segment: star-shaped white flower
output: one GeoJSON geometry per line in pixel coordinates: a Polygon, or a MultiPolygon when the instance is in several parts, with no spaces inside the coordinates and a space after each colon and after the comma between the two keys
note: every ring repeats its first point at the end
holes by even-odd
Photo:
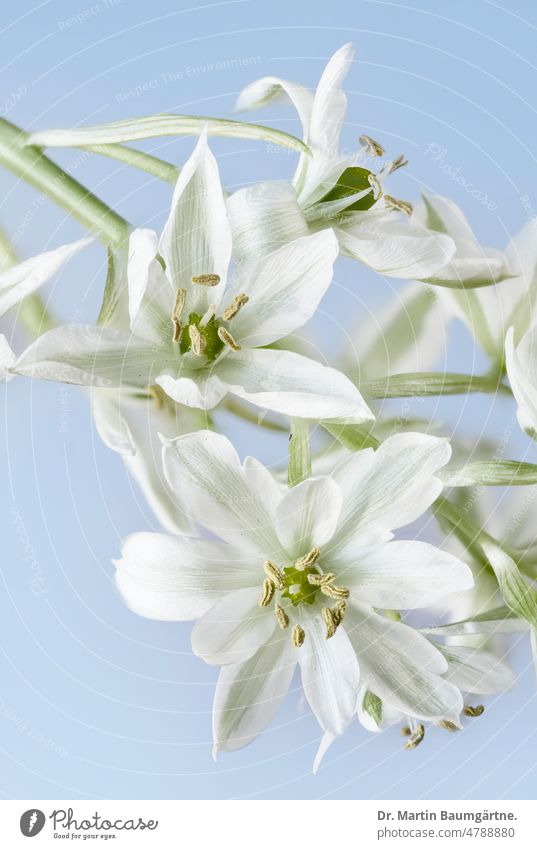
{"type": "Polygon", "coordinates": [[[343,374],[298,354],[266,347],[302,326],[313,314],[330,283],[333,263],[338,253],[337,241],[331,230],[297,239],[261,260],[238,267],[232,282],[227,281],[231,250],[231,235],[216,162],[203,135],[193,154],[183,168],[175,189],[171,212],[160,239],[152,230],[137,230],[131,235],[128,268],[128,305],[130,325],[128,330],[100,326],[76,325],[57,328],[39,338],[17,361],[12,370],[28,376],[102,387],[127,387],[146,391],[155,384],[178,403],[203,409],[214,408],[229,391],[254,404],[291,416],[357,422],[374,418],[355,386],[343,374]]]}
{"type": "Polygon", "coordinates": [[[383,182],[393,171],[407,163],[403,156],[385,163],[376,174],[370,169],[371,162],[380,162],[385,152],[378,143],[366,136],[361,136],[362,150],[348,155],[340,151],[340,136],[348,101],[341,85],[351,65],[354,53],[352,45],[346,44],[330,58],[314,94],[301,85],[275,77],[266,77],[254,82],[241,92],[236,105],[237,110],[254,109],[264,106],[284,93],[296,108],[302,124],[304,141],[309,145],[313,155],[302,154],[291,185],[279,182],[261,183],[236,192],[228,200],[234,235],[234,250],[239,257],[259,255],[301,235],[327,227],[333,227],[342,252],[389,276],[423,280],[449,261],[456,248],[449,236],[431,232],[404,216],[394,215],[394,211],[410,212],[412,206],[383,193],[383,182]]]}
{"type": "Polygon", "coordinates": [[[249,457],[242,463],[226,437],[202,431],[170,441],[164,448],[164,468],[170,484],[183,495],[192,519],[212,535],[213,539],[136,533],[125,541],[115,580],[127,604],[140,615],[162,620],[198,620],[192,632],[193,651],[211,664],[222,665],[214,705],[214,750],[234,750],[253,740],[272,719],[285,695],[297,663],[300,668],[305,695],[323,730],[339,735],[356,713],[361,677],[408,713],[430,720],[460,713],[462,702],[459,690],[441,677],[448,665],[439,651],[411,627],[385,618],[379,611],[429,606],[451,592],[472,587],[471,571],[460,560],[426,543],[392,539],[392,531],[417,519],[443,489],[434,472],[448,461],[451,449],[445,440],[418,434],[400,434],[389,439],[375,452],[366,449],[347,458],[329,475],[310,478],[290,490],[282,486],[261,463],[249,457]]]}

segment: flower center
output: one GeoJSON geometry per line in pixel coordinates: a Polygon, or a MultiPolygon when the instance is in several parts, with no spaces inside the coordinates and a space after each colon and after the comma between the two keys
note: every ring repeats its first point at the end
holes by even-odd
{"type": "MultiPolygon", "coordinates": [[[[180,354],[191,352],[198,356],[203,356],[209,362],[213,362],[222,351],[226,347],[233,351],[240,351],[240,346],[222,321],[229,322],[234,318],[249,299],[247,295],[241,294],[235,297],[230,305],[224,310],[220,320],[216,315],[216,307],[212,304],[203,315],[195,312],[190,312],[186,324],[183,323],[183,313],[186,301],[186,290],[179,288],[171,317],[173,330],[172,334],[173,342],[179,345],[180,354]]],[[[211,287],[220,284],[220,277],[216,274],[203,274],[192,278],[192,284],[211,287]]]]}
{"type": "MultiPolygon", "coordinates": [[[[274,611],[279,626],[283,629],[289,628],[290,620],[289,615],[279,601],[287,599],[294,608],[302,604],[314,605],[320,592],[337,603],[331,607],[326,606],[321,609],[321,616],[325,626],[327,640],[333,636],[344,617],[349,590],[334,584],[335,575],[331,573],[323,573],[318,565],[321,550],[315,546],[308,554],[282,569],[270,561],[265,562],[264,567],[265,577],[263,583],[262,595],[259,601],[259,607],[267,607],[274,601],[274,611]]],[[[306,635],[304,630],[298,623],[292,627],[292,642],[298,649],[303,643],[306,635]]]]}

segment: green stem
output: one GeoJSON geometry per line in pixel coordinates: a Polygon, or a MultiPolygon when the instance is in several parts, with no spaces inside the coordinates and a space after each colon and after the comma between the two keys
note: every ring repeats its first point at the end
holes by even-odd
{"type": "Polygon", "coordinates": [[[271,431],[282,433],[288,433],[287,427],[267,418],[262,418],[261,415],[252,411],[231,397],[227,397],[222,403],[223,408],[244,420],[248,422],[264,428],[271,431]]]}
{"type": "Polygon", "coordinates": [[[129,224],[106,204],[90,192],[81,184],[45,155],[39,149],[26,144],[27,134],[5,119],[0,117],[0,164],[54,201],[88,229],[108,244],[119,246],[125,241],[129,232],[129,224]]]}
{"type": "MultiPolygon", "coordinates": [[[[36,293],[35,293],[23,299],[18,308],[18,318],[29,335],[35,337],[55,326],[55,321],[45,305],[44,300],[36,293]]],[[[0,271],[5,271],[20,262],[11,243],[4,232],[0,229],[0,271]]]]}
{"type": "Polygon", "coordinates": [[[85,146],[82,149],[120,161],[128,165],[139,169],[153,176],[170,183],[175,183],[180,172],[180,168],[167,161],[150,154],[136,150],[125,145],[119,144],[99,144],[85,146]]]}

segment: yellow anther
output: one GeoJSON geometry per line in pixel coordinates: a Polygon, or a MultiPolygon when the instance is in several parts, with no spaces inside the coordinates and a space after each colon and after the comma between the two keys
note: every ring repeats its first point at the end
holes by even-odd
{"type": "Polygon", "coordinates": [[[413,207],[411,203],[393,197],[389,195],[384,195],[384,199],[388,206],[395,210],[400,211],[410,216],[413,211],[413,207]]]}
{"type": "Polygon", "coordinates": [[[279,591],[283,590],[285,586],[285,582],[284,575],[277,566],[270,561],[265,561],[263,568],[266,575],[274,584],[279,591]]]}
{"type": "Polygon", "coordinates": [[[249,297],[243,293],[236,296],[233,300],[230,306],[224,310],[222,314],[222,318],[226,321],[230,321],[237,315],[240,310],[249,300],[249,297]]]}
{"type": "Polygon", "coordinates": [[[404,726],[400,728],[400,732],[401,736],[410,736],[412,733],[411,729],[408,726],[404,726]]]}
{"type": "Polygon", "coordinates": [[[259,601],[259,606],[264,607],[268,606],[274,595],[275,590],[275,586],[272,580],[267,577],[263,582],[263,587],[261,599],[259,601]]]}
{"type": "Polygon", "coordinates": [[[454,723],[448,720],[444,720],[440,721],[439,725],[446,730],[452,732],[456,732],[460,730],[460,728],[454,723]]]}
{"type": "Polygon", "coordinates": [[[410,735],[409,740],[404,744],[403,748],[406,750],[411,750],[416,748],[422,741],[424,737],[425,733],[425,728],[423,724],[419,724],[416,728],[410,735]]]}
{"type": "Polygon", "coordinates": [[[381,197],[383,193],[382,188],[380,182],[375,174],[371,173],[368,176],[368,180],[373,190],[373,195],[376,201],[381,197]]]}
{"type": "Polygon", "coordinates": [[[383,156],[385,152],[383,147],[378,142],[367,135],[364,134],[359,137],[359,141],[369,155],[377,157],[383,156]]]}
{"type": "Polygon", "coordinates": [[[217,274],[203,274],[192,277],[192,283],[196,285],[200,285],[212,287],[218,285],[220,282],[221,277],[217,274]]]}
{"type": "Polygon", "coordinates": [[[202,355],[205,349],[206,345],[206,341],[200,332],[197,326],[191,324],[188,329],[190,338],[191,346],[193,353],[197,355],[202,355]]]}
{"type": "Polygon", "coordinates": [[[333,612],[330,608],[326,607],[322,609],[322,615],[326,628],[326,639],[329,639],[335,635],[337,628],[337,624],[334,618],[333,612]]]}
{"type": "Polygon", "coordinates": [[[217,331],[219,339],[230,349],[233,351],[240,351],[241,347],[236,341],[229,331],[222,326],[220,326],[217,331]]]}
{"type": "Polygon", "coordinates": [[[343,621],[345,614],[347,605],[345,601],[340,601],[332,610],[332,614],[337,627],[343,621]]]}
{"type": "Polygon", "coordinates": [[[181,316],[185,304],[186,296],[186,289],[179,289],[177,292],[174,307],[172,313],[172,322],[174,326],[173,337],[173,341],[177,342],[180,340],[182,332],[181,316]]]}
{"type": "Polygon", "coordinates": [[[407,165],[408,161],[404,155],[400,155],[399,157],[388,163],[382,171],[382,175],[386,176],[407,165]]]}
{"type": "Polygon", "coordinates": [[[483,705],[479,705],[475,706],[465,705],[463,712],[465,716],[472,717],[476,717],[480,716],[484,713],[485,709],[483,705]]]}
{"type": "Polygon", "coordinates": [[[154,401],[158,409],[163,408],[167,397],[161,387],[156,384],[154,384],[149,387],[149,394],[154,401]]]}
{"type": "Polygon", "coordinates": [[[275,612],[276,618],[278,622],[279,627],[283,630],[287,628],[289,624],[289,618],[282,607],[276,604],[275,608],[275,612]]]}
{"type": "Polygon", "coordinates": [[[299,559],[295,562],[295,568],[302,570],[311,566],[319,559],[320,555],[320,550],[318,547],[314,547],[303,557],[299,559]]]}
{"type": "Polygon", "coordinates": [[[347,599],[350,595],[350,591],[346,588],[336,586],[329,582],[321,583],[320,588],[322,593],[331,598],[339,601],[347,599]]]}
{"type": "Polygon", "coordinates": [[[305,632],[303,628],[298,625],[294,625],[292,631],[292,642],[295,647],[300,647],[303,645],[305,638],[305,632]]]}

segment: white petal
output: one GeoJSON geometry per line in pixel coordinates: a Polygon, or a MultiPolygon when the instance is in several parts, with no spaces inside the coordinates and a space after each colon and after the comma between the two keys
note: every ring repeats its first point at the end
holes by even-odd
{"type": "Polygon", "coordinates": [[[231,235],[217,163],[207,144],[206,134],[202,134],[192,155],[182,168],[175,188],[170,215],[163,231],[160,242],[160,252],[166,263],[167,273],[176,289],[185,288],[187,292],[186,310],[195,310],[203,314],[211,303],[218,304],[224,288],[231,254],[231,235]],[[221,283],[213,287],[192,284],[192,276],[215,273],[221,277],[221,283]]]}
{"type": "Polygon", "coordinates": [[[442,491],[442,483],[433,473],[446,464],[451,456],[451,448],[446,439],[416,433],[402,433],[389,438],[374,452],[358,452],[342,461],[335,471],[333,477],[342,489],[344,498],[340,524],[332,542],[341,546],[369,530],[379,529],[394,530],[414,521],[429,507],[442,491]]]}
{"type": "Polygon", "coordinates": [[[0,382],[6,382],[12,379],[13,375],[8,371],[14,364],[16,360],[16,356],[12,350],[6,338],[3,334],[0,334],[0,382]]]}
{"type": "Polygon", "coordinates": [[[136,229],[130,234],[127,276],[128,280],[130,326],[133,333],[157,343],[161,342],[162,336],[167,330],[170,337],[172,333],[171,317],[175,301],[175,294],[173,288],[157,258],[158,246],[158,237],[154,231],[146,229],[136,229]]]}
{"type": "MultiPolygon", "coordinates": [[[[267,642],[274,632],[274,611],[270,608],[260,608],[258,602],[261,592],[261,579],[259,586],[237,590],[226,595],[209,610],[195,625],[192,632],[192,648],[195,654],[211,665],[220,665],[241,663],[254,655],[260,646],[267,642]]],[[[262,569],[259,576],[262,578],[262,569]]]]}
{"type": "Polygon", "coordinates": [[[348,609],[345,618],[345,627],[358,656],[364,682],[374,693],[397,709],[414,717],[429,720],[457,717],[462,709],[462,696],[454,685],[439,676],[447,670],[447,663],[439,651],[430,644],[427,639],[413,629],[401,623],[388,620],[360,605],[351,604],[348,609]]]}
{"type": "Polygon", "coordinates": [[[259,597],[257,576],[249,563],[240,560],[236,549],[223,543],[192,538],[184,536],[169,536],[151,533],[137,533],[126,538],[122,546],[122,559],[116,562],[116,583],[128,607],[138,614],[148,618],[167,621],[181,621],[197,619],[202,616],[226,595],[250,586],[259,597]]]}
{"type": "Polygon", "coordinates": [[[227,387],[219,378],[216,373],[201,370],[189,372],[188,376],[177,377],[173,374],[162,374],[155,379],[156,383],[163,389],[165,393],[177,403],[190,407],[205,410],[212,409],[224,398],[228,391],[227,387]]]}
{"type": "Polygon", "coordinates": [[[304,138],[309,130],[309,124],[313,98],[310,92],[304,86],[273,76],[268,76],[257,80],[250,84],[242,90],[235,104],[235,111],[242,111],[258,109],[267,105],[283,95],[288,97],[296,108],[302,124],[304,138]]]}
{"type": "Polygon", "coordinates": [[[374,224],[338,228],[336,232],[342,252],[364,263],[384,275],[407,279],[419,279],[429,278],[450,260],[455,251],[455,244],[449,236],[425,230],[406,219],[400,218],[390,213],[385,219],[378,220],[374,224]]]}
{"type": "Polygon", "coordinates": [[[279,502],[276,513],[276,527],[280,541],[293,560],[306,554],[314,547],[323,545],[332,537],[338,521],[341,508],[342,496],[339,487],[328,477],[308,478],[286,492],[279,502]]]}
{"type": "Polygon", "coordinates": [[[233,235],[233,249],[235,258],[239,261],[257,260],[288,243],[309,234],[308,227],[297,201],[295,192],[291,184],[280,182],[265,182],[247,187],[232,194],[227,200],[227,207],[233,235]]]}
{"type": "Polygon", "coordinates": [[[217,374],[227,385],[229,391],[257,405],[286,415],[312,419],[341,420],[351,423],[369,421],[374,418],[357,388],[341,373],[300,355],[286,351],[270,349],[259,349],[235,352],[219,361],[216,368],[217,374]]]}
{"type": "Polygon", "coordinates": [[[79,241],[62,246],[54,250],[33,257],[10,268],[0,275],[0,316],[24,298],[38,289],[55,275],[69,259],[87,245],[93,242],[93,238],[84,238],[79,241]]]}
{"type": "Polygon", "coordinates": [[[514,342],[514,328],[509,328],[507,333],[505,347],[507,372],[511,386],[517,405],[517,417],[521,428],[533,437],[537,434],[537,327],[531,329],[526,333],[516,348],[514,342]]]}
{"type": "Polygon", "coordinates": [[[317,774],[326,753],[336,738],[337,735],[335,735],[328,731],[326,731],[322,738],[313,763],[313,775],[317,774]]]}
{"type": "Polygon", "coordinates": [[[125,415],[127,400],[122,398],[123,394],[121,388],[108,389],[94,388],[91,394],[92,411],[97,432],[107,447],[123,455],[132,455],[137,451],[134,438],[125,415]]]}
{"type": "Polygon", "coordinates": [[[289,243],[257,262],[252,263],[240,270],[229,293],[229,298],[245,293],[250,300],[230,323],[234,338],[243,345],[250,348],[267,345],[291,333],[307,322],[314,314],[332,279],[333,264],[338,254],[337,241],[332,230],[325,230],[289,243]]]}
{"type": "Polygon", "coordinates": [[[232,751],[247,745],[255,739],[273,719],[288,691],[296,664],[296,652],[287,633],[283,634],[278,627],[252,657],[242,663],[225,665],[220,671],[213,704],[213,721],[214,757],[220,751],[232,751]]]}
{"type": "Polygon", "coordinates": [[[342,355],[343,362],[342,369],[357,383],[397,373],[422,371],[431,371],[441,355],[447,348],[447,339],[445,319],[434,291],[420,283],[413,283],[392,296],[386,307],[376,311],[368,318],[362,318],[350,335],[353,344],[347,344],[342,355]]]}
{"type": "Polygon", "coordinates": [[[449,668],[445,677],[465,693],[490,694],[504,691],[508,689],[514,684],[515,678],[513,671],[493,653],[472,647],[448,645],[439,645],[439,649],[447,659],[449,668]]]}
{"type": "Polygon", "coordinates": [[[267,500],[267,493],[272,491],[272,483],[267,483],[266,479],[271,473],[260,464],[243,467],[235,450],[226,437],[209,431],[200,431],[179,438],[168,443],[164,448],[163,459],[165,473],[171,485],[175,491],[184,493],[184,502],[190,506],[191,516],[214,533],[229,541],[240,541],[241,545],[256,545],[260,553],[259,570],[261,585],[263,574],[263,561],[279,554],[282,550],[274,528],[276,503],[267,500]]]}
{"type": "MultiPolygon", "coordinates": [[[[402,609],[419,608],[434,604],[451,593],[470,589],[474,585],[471,569],[454,556],[425,542],[397,540],[365,550],[362,554],[355,554],[354,558],[342,572],[338,572],[338,578],[361,600],[376,608],[402,609]]],[[[342,565],[346,559],[342,554],[338,560],[342,565]]]]}
{"type": "Polygon", "coordinates": [[[343,628],[339,627],[334,636],[327,641],[318,609],[314,612],[304,610],[301,617],[306,635],[304,643],[297,651],[305,694],[311,708],[323,730],[336,734],[341,734],[352,719],[356,711],[360,672],[355,652],[343,628]]]}
{"type": "Polygon", "coordinates": [[[105,387],[121,386],[146,387],[155,381],[153,376],[162,367],[162,360],[148,342],[107,328],[88,325],[64,325],[45,333],[26,349],[13,366],[14,372],[30,377],[86,385],[105,387]]]}

